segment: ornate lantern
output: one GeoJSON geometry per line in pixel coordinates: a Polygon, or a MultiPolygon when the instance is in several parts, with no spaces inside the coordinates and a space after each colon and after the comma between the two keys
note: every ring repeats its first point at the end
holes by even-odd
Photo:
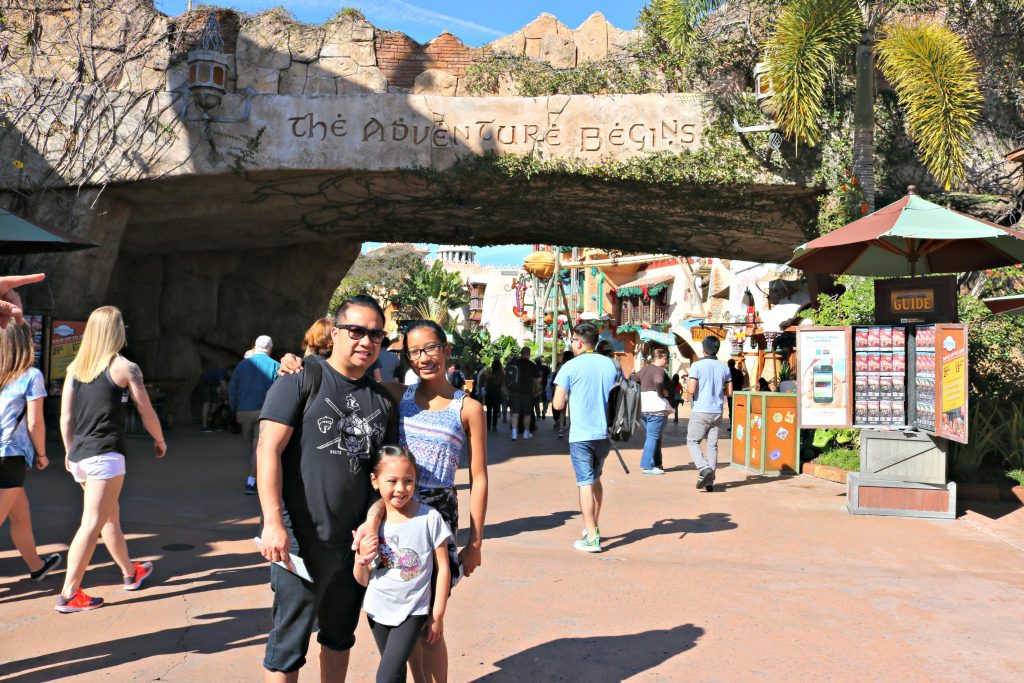
{"type": "Polygon", "coordinates": [[[766,63],[756,63],[753,70],[754,80],[755,100],[762,113],[770,117],[771,113],[766,102],[774,95],[773,83],[768,75],[768,67],[766,63]]]}
{"type": "Polygon", "coordinates": [[[227,74],[229,66],[229,55],[224,53],[224,46],[220,31],[220,27],[215,14],[211,13],[207,19],[200,40],[199,48],[189,52],[187,57],[188,71],[188,85],[194,104],[206,113],[219,106],[226,91],[227,74]]]}

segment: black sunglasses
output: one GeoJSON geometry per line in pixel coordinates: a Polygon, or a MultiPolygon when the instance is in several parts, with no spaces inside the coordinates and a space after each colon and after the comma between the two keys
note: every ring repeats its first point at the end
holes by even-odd
{"type": "Polygon", "coordinates": [[[368,335],[371,342],[378,344],[382,342],[386,335],[386,331],[382,329],[373,329],[358,325],[348,324],[335,324],[334,328],[347,330],[351,340],[359,340],[368,335]]]}

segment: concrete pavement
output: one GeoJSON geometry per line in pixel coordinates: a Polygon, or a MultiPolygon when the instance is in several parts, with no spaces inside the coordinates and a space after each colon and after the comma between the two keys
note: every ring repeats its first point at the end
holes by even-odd
{"type": "MultiPolygon", "coordinates": [[[[606,552],[590,556],[571,549],[581,527],[566,441],[555,438],[548,419],[531,442],[511,442],[504,430],[491,437],[491,498],[482,568],[456,588],[446,620],[452,681],[746,681],[750,680],[917,681],[1021,681],[1024,675],[1019,643],[1024,623],[1024,510],[1001,506],[974,507],[954,521],[851,516],[842,511],[845,487],[805,476],[777,479],[749,477],[725,466],[718,471],[719,492],[696,492],[683,441],[685,419],[666,430],[666,476],[644,476],[638,466],[642,433],[623,451],[633,473],[626,476],[612,453],[605,469],[606,500],[601,524],[606,552]]],[[[133,558],[154,560],[156,572],[141,592],[125,593],[107,552],[100,546],[85,581],[86,590],[109,601],[101,610],[63,616],[52,611],[64,570],[37,584],[23,579],[27,572],[4,530],[0,538],[0,681],[259,681],[271,599],[267,569],[251,541],[257,530],[258,501],[242,494],[245,464],[239,436],[180,428],[169,435],[170,455],[163,461],[152,460],[149,440],[132,440],[121,514],[133,558]]],[[[48,471],[30,473],[28,487],[40,551],[64,550],[76,527],[81,493],[56,461],[48,471]]],[[[377,657],[368,629],[361,624],[348,680],[372,681],[377,657]]],[[[464,468],[459,473],[463,528],[468,524],[468,477],[464,468]]],[[[318,680],[315,642],[301,680],[318,680]]]]}

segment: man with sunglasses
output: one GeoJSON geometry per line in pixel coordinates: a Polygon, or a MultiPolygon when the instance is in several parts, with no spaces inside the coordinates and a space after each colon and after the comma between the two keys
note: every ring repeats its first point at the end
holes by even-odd
{"type": "MultiPolygon", "coordinates": [[[[370,501],[370,460],[384,444],[397,443],[397,406],[393,396],[368,374],[385,338],[383,312],[374,298],[359,296],[346,301],[338,310],[331,334],[333,348],[330,357],[321,363],[309,363],[304,373],[284,375],[272,385],[261,415],[258,466],[259,493],[263,516],[262,554],[268,561],[290,563],[289,554],[301,556],[313,580],[309,582],[275,564],[271,568],[271,584],[274,591],[273,626],[268,637],[264,661],[265,681],[296,681],[305,657],[314,621],[319,622],[320,666],[324,680],[344,680],[365,589],[353,579],[353,538],[366,516],[370,501]]],[[[293,357],[284,369],[297,367],[293,357]]]]}

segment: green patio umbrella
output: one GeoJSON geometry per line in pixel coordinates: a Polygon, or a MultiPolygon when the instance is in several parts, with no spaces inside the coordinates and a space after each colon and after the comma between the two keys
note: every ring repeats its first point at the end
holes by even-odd
{"type": "Polygon", "coordinates": [[[0,255],[16,255],[57,252],[66,252],[96,247],[96,244],[38,222],[27,219],[0,207],[0,255]]]}
{"type": "Polygon", "coordinates": [[[1013,265],[1024,261],[1024,231],[1008,228],[949,209],[922,199],[911,185],[905,197],[833,232],[797,247],[789,266],[812,272],[872,276],[896,276],[967,272],[1013,265]]]}

